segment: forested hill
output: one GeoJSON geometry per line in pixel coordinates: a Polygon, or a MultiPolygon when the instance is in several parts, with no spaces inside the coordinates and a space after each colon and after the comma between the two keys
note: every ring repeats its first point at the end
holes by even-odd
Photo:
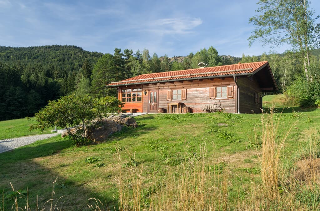
{"type": "Polygon", "coordinates": [[[65,46],[55,45],[53,46],[25,47],[6,47],[0,46],[0,120],[19,118],[27,116],[31,116],[41,108],[46,105],[48,101],[56,99],[74,90],[76,77],[80,70],[86,77],[90,77],[93,66],[96,62],[103,54],[101,53],[86,51],[79,47],[73,46],[65,46]]]}
{"type": "Polygon", "coordinates": [[[85,51],[81,47],[65,45],[66,46],[56,45],[51,46],[22,47],[8,47],[0,46],[0,62],[5,63],[9,65],[15,65],[20,64],[25,66],[36,65],[34,64],[40,65],[50,70],[53,69],[56,71],[59,70],[59,72],[68,72],[80,69],[85,59],[89,59],[94,63],[103,55],[102,53],[85,51]]]}

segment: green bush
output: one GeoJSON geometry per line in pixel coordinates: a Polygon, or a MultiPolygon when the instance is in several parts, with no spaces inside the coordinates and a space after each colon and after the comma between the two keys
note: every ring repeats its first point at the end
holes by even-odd
{"type": "Polygon", "coordinates": [[[37,128],[44,129],[50,127],[56,126],[62,128],[68,128],[75,127],[76,133],[72,132],[68,129],[69,136],[72,141],[77,145],[84,145],[89,143],[88,135],[86,129],[88,125],[95,119],[100,119],[108,114],[120,111],[120,107],[121,103],[117,98],[113,97],[94,98],[88,95],[68,95],[70,96],[65,96],[56,101],[50,101],[47,106],[34,115],[38,124],[32,125],[32,130],[37,128]]]}
{"type": "Polygon", "coordinates": [[[288,97],[291,104],[300,106],[301,107],[306,107],[319,106],[320,104],[320,79],[314,79],[311,81],[307,81],[306,79],[302,78],[298,78],[298,79],[294,81],[292,85],[289,87],[285,93],[288,97]]]}

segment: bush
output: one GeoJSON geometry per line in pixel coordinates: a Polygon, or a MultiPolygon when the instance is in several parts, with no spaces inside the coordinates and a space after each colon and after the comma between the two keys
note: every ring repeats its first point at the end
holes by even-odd
{"type": "Polygon", "coordinates": [[[289,98],[290,103],[297,105],[301,107],[306,107],[319,106],[320,100],[320,79],[314,79],[311,81],[306,81],[308,80],[302,78],[298,78],[297,80],[293,82],[293,84],[289,87],[285,93],[289,98]]]}
{"type": "Polygon", "coordinates": [[[34,129],[38,128],[43,129],[56,126],[62,128],[67,128],[71,139],[78,145],[89,144],[88,136],[86,128],[89,123],[96,118],[100,119],[110,113],[119,112],[121,103],[118,99],[109,96],[102,98],[94,98],[88,95],[79,96],[77,95],[68,95],[70,96],[65,96],[56,101],[50,101],[47,106],[35,114],[37,124],[30,126],[34,129]],[[71,132],[70,127],[75,127],[77,133],[71,132]]]}

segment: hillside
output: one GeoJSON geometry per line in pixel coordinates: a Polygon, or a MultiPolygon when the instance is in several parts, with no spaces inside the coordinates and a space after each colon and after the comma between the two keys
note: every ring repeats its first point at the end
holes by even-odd
{"type": "Polygon", "coordinates": [[[54,100],[69,93],[74,90],[76,76],[81,69],[90,77],[93,66],[96,62],[103,54],[101,53],[84,51],[83,49],[75,46],[56,46],[22,47],[6,47],[0,46],[0,120],[19,118],[27,116],[31,116],[41,108],[46,105],[49,100],[54,100]]]}
{"type": "MultiPolygon", "coordinates": [[[[57,137],[32,144],[0,155],[0,189],[3,194],[4,202],[0,204],[0,211],[3,203],[7,211],[14,203],[14,197],[18,196],[19,207],[25,207],[27,199],[32,210],[38,205],[50,209],[50,203],[45,202],[52,199],[58,210],[86,210],[89,204],[99,210],[211,210],[270,210],[270,206],[275,210],[318,210],[320,206],[319,160],[317,156],[320,151],[317,141],[319,137],[320,109],[297,110],[297,108],[284,109],[280,107],[276,110],[284,111],[271,116],[274,122],[264,114],[232,114],[222,113],[200,114],[178,114],[147,115],[136,117],[138,128],[127,128],[111,137],[105,142],[89,146],[77,147],[71,145],[71,141],[57,137]],[[270,147],[270,152],[280,153],[280,161],[275,157],[267,157],[263,147],[270,147]],[[265,129],[270,135],[274,128],[277,133],[265,142],[265,129]],[[264,173],[267,169],[270,174],[276,171],[278,178],[267,177],[264,173]],[[275,184],[276,189],[268,189],[269,185],[275,184]],[[277,198],[273,198],[268,194],[276,194],[277,198]],[[13,191],[11,185],[20,192],[13,191]],[[263,165],[263,161],[270,162],[263,165]],[[270,163],[272,168],[268,169],[270,163]]],[[[272,103],[272,98],[268,97],[268,102],[272,103]]]]}
{"type": "Polygon", "coordinates": [[[81,47],[65,45],[66,46],[58,45],[52,45],[50,46],[45,46],[23,47],[10,47],[0,46],[0,61],[9,65],[13,64],[20,63],[24,65],[28,65],[36,63],[44,66],[48,66],[52,65],[60,69],[64,69],[75,70],[73,69],[67,68],[68,66],[73,67],[80,68],[85,59],[91,59],[95,61],[102,56],[102,53],[85,51],[81,47]]]}

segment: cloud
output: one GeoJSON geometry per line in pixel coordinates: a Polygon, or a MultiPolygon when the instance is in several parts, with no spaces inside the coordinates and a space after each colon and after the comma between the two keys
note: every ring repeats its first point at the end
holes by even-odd
{"type": "Polygon", "coordinates": [[[193,32],[192,30],[203,23],[201,19],[199,18],[168,18],[164,19],[159,19],[154,21],[150,21],[146,26],[149,27],[144,30],[155,33],[159,33],[160,35],[173,34],[188,34],[193,32]]]}

